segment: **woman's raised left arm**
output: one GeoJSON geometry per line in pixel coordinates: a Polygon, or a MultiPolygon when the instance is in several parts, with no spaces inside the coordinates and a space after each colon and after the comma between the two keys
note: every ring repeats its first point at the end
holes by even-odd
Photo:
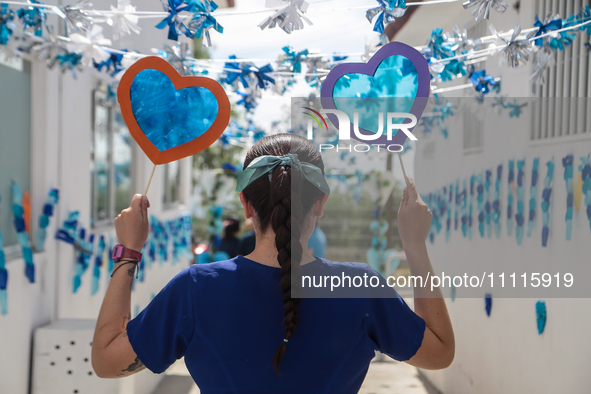
{"type": "MultiPolygon", "coordinates": [[[[126,327],[131,318],[131,289],[137,263],[129,260],[121,260],[115,264],[114,273],[109,283],[99,314],[92,344],[92,366],[97,376],[104,378],[116,378],[128,376],[145,369],[145,367],[134,351],[127,336],[126,327]]],[[[149,231],[148,209],[149,203],[145,196],[137,194],[133,197],[130,207],[122,211],[120,215],[114,220],[119,243],[127,248],[140,252],[147,239],[149,231]]]]}

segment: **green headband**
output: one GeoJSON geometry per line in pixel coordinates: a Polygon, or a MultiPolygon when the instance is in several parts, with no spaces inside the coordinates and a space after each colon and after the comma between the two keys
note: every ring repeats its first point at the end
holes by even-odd
{"type": "Polygon", "coordinates": [[[236,192],[242,191],[255,180],[268,173],[269,177],[269,181],[271,181],[273,169],[279,165],[295,167],[303,175],[301,176],[325,194],[330,194],[330,190],[322,172],[317,166],[306,162],[300,162],[298,158],[297,154],[288,154],[281,156],[276,156],[266,155],[255,158],[237,177],[237,183],[236,192]]]}

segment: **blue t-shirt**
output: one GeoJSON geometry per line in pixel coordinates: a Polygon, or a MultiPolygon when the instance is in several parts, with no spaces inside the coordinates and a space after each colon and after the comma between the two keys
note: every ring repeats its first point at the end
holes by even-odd
{"type": "MultiPolygon", "coordinates": [[[[298,308],[298,325],[288,345],[280,367],[281,377],[275,374],[272,364],[272,356],[284,337],[283,318],[283,294],[280,288],[281,269],[260,264],[238,255],[235,259],[208,264],[191,266],[172,279],[137,317],[128,323],[127,329],[130,342],[139,359],[153,372],[162,373],[176,360],[184,356],[188,370],[203,394],[232,393],[286,393],[358,393],[376,349],[397,360],[404,361],[412,357],[422,344],[425,327],[425,321],[413,312],[401,298],[302,298],[298,308]]],[[[321,258],[302,267],[302,274],[307,266],[330,270],[340,265],[321,258]]],[[[349,264],[359,275],[376,273],[366,264],[349,264]]]]}

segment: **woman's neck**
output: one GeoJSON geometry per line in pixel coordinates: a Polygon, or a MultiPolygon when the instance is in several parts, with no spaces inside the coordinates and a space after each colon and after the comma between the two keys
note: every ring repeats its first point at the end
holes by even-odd
{"type": "MultiPolygon", "coordinates": [[[[254,250],[251,254],[244,256],[244,257],[264,265],[280,268],[277,257],[278,253],[275,243],[275,234],[270,235],[262,237],[256,236],[256,245],[254,250]]],[[[301,265],[309,263],[316,259],[307,252],[307,244],[306,242],[306,248],[302,242],[302,259],[301,265]]]]}

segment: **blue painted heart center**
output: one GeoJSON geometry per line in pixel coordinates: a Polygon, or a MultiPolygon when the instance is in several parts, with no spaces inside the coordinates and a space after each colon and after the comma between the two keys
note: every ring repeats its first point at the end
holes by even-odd
{"type": "MultiPolygon", "coordinates": [[[[375,71],[373,76],[360,73],[351,73],[343,75],[335,83],[332,95],[336,109],[346,112],[352,121],[354,112],[359,113],[359,127],[375,133],[379,130],[379,113],[383,113],[384,125],[387,124],[386,112],[399,112],[410,113],[418,90],[418,73],[412,62],[404,56],[394,55],[384,59],[375,71]]],[[[404,122],[402,118],[393,122],[404,122]]],[[[385,126],[382,133],[386,132],[385,126]]]]}
{"type": "Polygon", "coordinates": [[[218,102],[212,92],[203,87],[189,87],[177,90],[168,76],[160,71],[152,69],[147,69],[138,73],[133,80],[130,91],[130,99],[133,114],[139,126],[149,140],[155,145],[158,150],[163,151],[186,143],[204,134],[212,125],[218,114],[218,102]]]}

